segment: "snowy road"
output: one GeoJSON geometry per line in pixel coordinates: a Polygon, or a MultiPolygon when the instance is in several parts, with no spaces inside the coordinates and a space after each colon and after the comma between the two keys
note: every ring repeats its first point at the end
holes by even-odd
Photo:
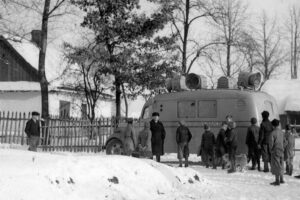
{"type": "MultiPolygon", "coordinates": [[[[243,173],[239,172],[231,174],[228,174],[226,170],[223,170],[219,168],[217,170],[209,169],[199,165],[200,158],[192,154],[191,159],[192,163],[190,167],[200,173],[206,181],[207,185],[203,186],[201,193],[201,198],[196,197],[196,199],[214,199],[237,200],[281,200],[296,200],[300,199],[300,179],[293,177],[296,175],[300,175],[300,171],[299,167],[300,161],[300,152],[298,151],[295,156],[294,161],[294,171],[293,176],[284,175],[285,181],[286,183],[279,186],[273,186],[269,184],[274,181],[274,177],[271,173],[267,173],[249,170],[243,173]]],[[[176,167],[179,166],[174,157],[176,155],[169,155],[164,158],[167,160],[166,164],[176,167]]],[[[298,141],[297,140],[299,146],[299,139],[298,141]]]]}

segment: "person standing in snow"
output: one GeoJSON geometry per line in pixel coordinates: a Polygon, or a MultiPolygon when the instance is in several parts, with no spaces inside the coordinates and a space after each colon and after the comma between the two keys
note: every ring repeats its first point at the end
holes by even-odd
{"type": "Polygon", "coordinates": [[[270,153],[270,149],[269,147],[271,136],[272,130],[273,132],[273,127],[270,121],[269,120],[269,112],[267,111],[263,111],[261,114],[263,119],[261,125],[260,124],[259,137],[258,147],[261,149],[262,157],[264,164],[264,172],[269,172],[270,153]]]}
{"type": "Polygon", "coordinates": [[[225,167],[225,161],[223,160],[223,156],[227,151],[225,141],[225,133],[228,128],[228,125],[226,121],[222,122],[222,126],[217,136],[216,143],[216,161],[217,159],[219,164],[220,162],[223,170],[225,167]]]}
{"type": "Polygon", "coordinates": [[[255,170],[257,164],[258,166],[258,171],[260,171],[260,151],[258,147],[259,131],[259,127],[255,124],[257,124],[257,119],[253,117],[250,121],[251,122],[251,126],[247,128],[246,143],[247,147],[248,145],[248,156],[252,161],[252,170],[255,170]]]}
{"type": "Polygon", "coordinates": [[[138,141],[138,149],[142,157],[146,157],[150,158],[152,157],[151,142],[151,137],[152,135],[150,129],[150,124],[149,122],[145,122],[144,124],[144,128],[143,130],[139,132],[138,141]]]}
{"type": "Polygon", "coordinates": [[[236,162],[236,158],[237,142],[237,137],[235,129],[236,125],[234,121],[233,123],[232,121],[228,123],[228,130],[229,130],[227,135],[225,139],[226,147],[227,145],[228,154],[231,165],[230,170],[229,168],[228,173],[232,173],[236,171],[236,165],[235,167],[236,162]]]}
{"type": "Polygon", "coordinates": [[[150,122],[150,128],[152,135],[151,140],[152,154],[156,156],[156,161],[159,162],[160,162],[160,156],[164,154],[164,140],[166,136],[166,133],[162,122],[160,121],[159,120],[159,113],[155,112],[152,115],[153,119],[150,122]]]}
{"type": "Polygon", "coordinates": [[[295,140],[294,136],[291,130],[291,126],[290,125],[286,125],[284,139],[284,160],[286,163],[286,174],[290,175],[291,177],[293,170],[293,160],[294,156],[295,140]]]}
{"type": "Polygon", "coordinates": [[[202,136],[201,146],[200,148],[201,154],[201,158],[207,169],[208,168],[210,164],[210,160],[212,162],[213,168],[216,168],[214,160],[214,154],[215,142],[215,138],[214,134],[210,131],[210,127],[206,124],[204,124],[204,129],[205,131],[202,136]]]}
{"type": "Polygon", "coordinates": [[[133,125],[133,119],[129,118],[128,120],[127,118],[127,126],[124,133],[124,151],[125,155],[129,155],[128,156],[132,155],[133,150],[134,152],[136,142],[135,131],[133,125]]]}
{"type": "Polygon", "coordinates": [[[179,123],[180,126],[177,128],[176,135],[176,140],[178,147],[178,156],[177,156],[179,160],[179,167],[182,167],[182,160],[184,157],[185,161],[185,167],[188,167],[189,148],[189,143],[192,137],[192,135],[190,131],[183,120],[182,119],[179,123]]]}
{"type": "Polygon", "coordinates": [[[32,111],[32,118],[26,122],[25,132],[28,138],[29,148],[28,150],[31,151],[37,151],[37,148],[39,144],[40,140],[40,128],[39,113],[34,111],[33,113],[32,111]]]}
{"type": "Polygon", "coordinates": [[[271,131],[270,141],[269,145],[271,154],[271,171],[274,176],[275,174],[275,182],[271,183],[273,185],[280,185],[280,183],[284,183],[283,176],[284,166],[283,168],[284,162],[284,149],[283,145],[284,141],[283,142],[284,138],[282,131],[279,127],[279,120],[275,119],[271,122],[274,128],[272,132],[271,131]]]}

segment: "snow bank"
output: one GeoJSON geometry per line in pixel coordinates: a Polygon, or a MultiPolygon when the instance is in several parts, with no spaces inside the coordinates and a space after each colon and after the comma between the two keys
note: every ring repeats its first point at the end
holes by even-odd
{"type": "Polygon", "coordinates": [[[13,81],[11,82],[0,82],[0,91],[40,91],[40,83],[38,82],[20,81],[13,81]]]}
{"type": "Polygon", "coordinates": [[[52,154],[46,153],[38,153],[4,148],[0,150],[0,189],[1,199],[13,199],[33,200],[37,199],[50,200],[70,199],[74,200],[113,199],[172,199],[175,197],[183,198],[192,195],[183,191],[195,188],[200,189],[202,184],[206,184],[204,180],[199,173],[192,169],[188,168],[175,168],[149,160],[145,160],[122,156],[109,156],[94,154],[86,155],[82,155],[59,153],[52,154]]]}
{"type": "Polygon", "coordinates": [[[290,111],[300,111],[300,84],[300,80],[268,80],[263,86],[261,90],[271,95],[276,99],[280,115],[281,114],[283,114],[288,109],[290,111]]]}

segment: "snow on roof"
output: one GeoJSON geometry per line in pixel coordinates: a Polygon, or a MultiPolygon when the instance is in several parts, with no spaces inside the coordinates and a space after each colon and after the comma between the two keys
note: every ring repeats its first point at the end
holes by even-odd
{"type": "Polygon", "coordinates": [[[299,113],[300,109],[300,95],[296,96],[298,95],[290,95],[292,96],[288,96],[286,100],[285,111],[298,111],[299,113]]]}
{"type": "Polygon", "coordinates": [[[286,110],[287,111],[300,111],[300,80],[269,80],[262,86],[262,91],[266,92],[271,95],[276,99],[279,111],[279,114],[284,114],[286,110]]]}
{"type": "Polygon", "coordinates": [[[13,81],[11,82],[0,82],[0,91],[12,92],[13,91],[40,91],[40,83],[38,82],[20,81],[13,81]]]}
{"type": "MultiPolygon", "coordinates": [[[[55,81],[61,76],[63,69],[64,71],[64,66],[66,66],[66,64],[63,59],[63,53],[57,49],[50,45],[47,46],[45,66],[47,79],[50,83],[55,81]]],[[[20,41],[15,40],[17,41],[7,40],[23,58],[33,67],[38,70],[39,52],[39,48],[33,43],[24,39],[20,41]]]]}

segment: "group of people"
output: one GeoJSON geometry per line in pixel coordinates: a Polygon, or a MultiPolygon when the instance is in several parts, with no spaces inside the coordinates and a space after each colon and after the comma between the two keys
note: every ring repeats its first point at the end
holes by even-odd
{"type": "Polygon", "coordinates": [[[249,160],[252,160],[252,168],[250,169],[255,169],[257,164],[259,172],[261,170],[260,163],[260,159],[262,156],[263,165],[264,163],[263,170],[265,172],[270,172],[269,165],[270,164],[271,171],[275,176],[275,182],[270,183],[274,185],[279,185],[284,182],[283,176],[284,172],[284,162],[286,162],[286,174],[292,175],[293,169],[293,162],[295,143],[295,134],[294,136],[295,129],[288,124],[285,128],[284,134],[281,129],[279,120],[275,119],[271,122],[269,119],[269,113],[266,111],[262,111],[262,122],[259,128],[256,124],[257,120],[254,118],[251,119],[251,125],[248,129],[246,139],[246,143],[248,147],[248,156],[249,160]]]}
{"type": "Polygon", "coordinates": [[[229,173],[235,172],[235,157],[238,144],[236,132],[235,127],[236,129],[236,124],[233,120],[231,115],[226,116],[226,121],[222,122],[222,124],[216,139],[214,133],[210,129],[210,128],[206,123],[204,126],[204,132],[202,136],[201,144],[199,149],[198,156],[201,156],[202,161],[207,169],[211,164],[214,170],[218,165],[222,166],[222,169],[224,169],[226,164],[223,156],[228,152],[228,157],[231,164],[230,165],[229,173]]]}
{"type": "MultiPolygon", "coordinates": [[[[272,185],[279,185],[284,182],[283,178],[284,166],[284,160],[286,163],[286,174],[292,175],[293,169],[293,163],[295,140],[293,133],[293,129],[290,125],[286,125],[284,134],[280,128],[280,124],[279,120],[275,119],[271,122],[269,119],[269,111],[262,111],[262,121],[259,128],[257,124],[257,119],[253,117],[249,120],[251,124],[248,128],[245,142],[248,148],[248,162],[252,162],[251,169],[261,171],[261,166],[260,162],[261,156],[263,163],[263,171],[267,172],[271,171],[275,176],[275,181],[272,185]]],[[[215,169],[220,165],[224,170],[226,163],[223,156],[228,153],[228,158],[230,163],[230,167],[228,173],[236,172],[236,153],[238,145],[236,128],[236,124],[233,120],[232,116],[228,115],[222,125],[216,137],[207,124],[204,124],[204,132],[202,136],[201,144],[198,153],[202,161],[207,168],[211,166],[215,169]]],[[[153,119],[149,122],[145,122],[143,130],[139,132],[136,141],[133,132],[132,121],[128,121],[125,137],[125,154],[131,155],[134,150],[134,146],[137,146],[138,152],[143,156],[151,158],[156,155],[156,161],[160,162],[160,156],[164,154],[164,141],[166,134],[163,124],[159,119],[159,113],[155,112],[152,115],[153,119]]],[[[179,167],[183,166],[188,167],[189,147],[189,143],[192,139],[192,135],[185,122],[181,120],[176,131],[176,140],[178,149],[177,154],[179,161],[179,167]]]]}

